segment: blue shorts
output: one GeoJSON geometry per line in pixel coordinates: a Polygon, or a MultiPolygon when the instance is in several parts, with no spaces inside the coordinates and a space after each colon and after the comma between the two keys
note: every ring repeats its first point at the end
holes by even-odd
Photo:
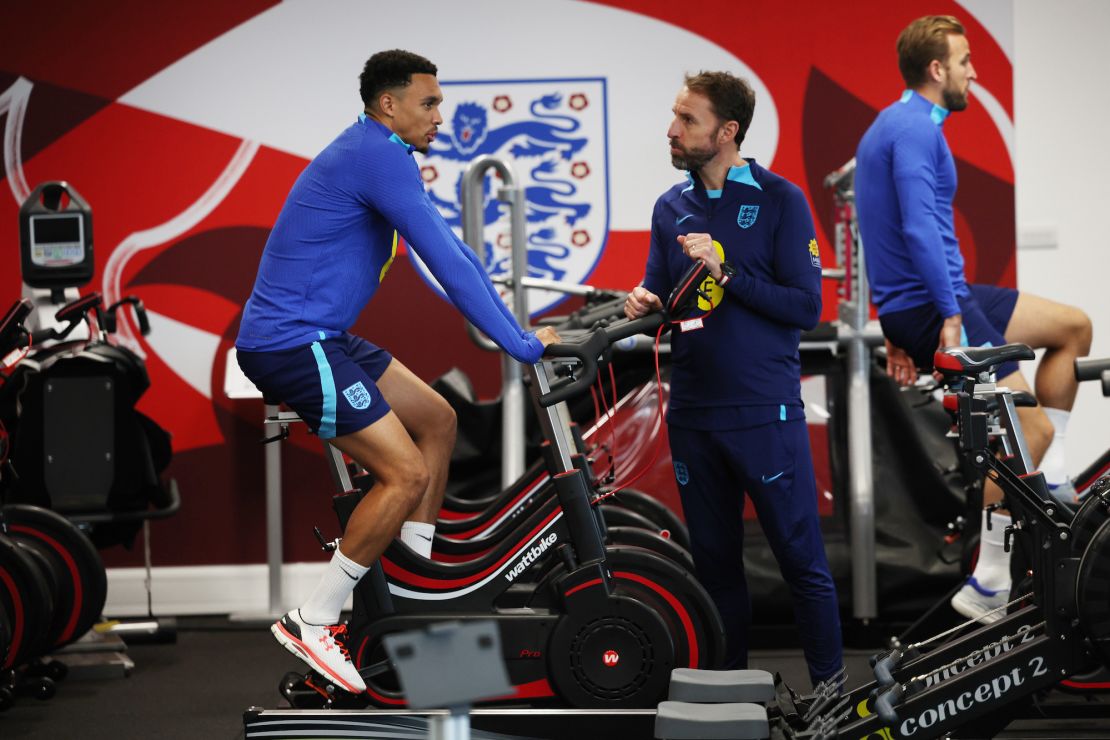
{"type": "Polygon", "coordinates": [[[237,360],[244,373],[267,398],[284,403],[298,414],[308,425],[311,431],[324,439],[351,434],[369,426],[389,412],[390,408],[376,384],[393,359],[388,352],[357,336],[345,334],[339,337],[317,341],[297,348],[268,352],[237,350],[237,360]]]}
{"type": "MultiPolygon", "coordinates": [[[[957,299],[960,307],[965,342],[969,347],[998,346],[1006,343],[1004,336],[1015,307],[1019,292],[1012,288],[972,283],[969,296],[957,299]]],[[[932,371],[943,320],[933,303],[879,316],[884,336],[893,344],[907,352],[921,371],[932,371]]],[[[1001,379],[1018,370],[1017,362],[1008,362],[999,367],[996,376],[1001,379]]]]}

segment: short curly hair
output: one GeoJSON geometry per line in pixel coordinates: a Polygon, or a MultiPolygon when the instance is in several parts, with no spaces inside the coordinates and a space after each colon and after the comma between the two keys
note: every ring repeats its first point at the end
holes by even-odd
{"type": "Polygon", "coordinates": [[[750,125],[754,113],[755,101],[754,91],[747,81],[726,72],[702,71],[695,75],[686,75],[684,83],[687,89],[705,96],[709,100],[716,115],[722,121],[736,120],[739,127],[734,139],[739,148],[750,125]]]}
{"type": "Polygon", "coordinates": [[[946,64],[949,54],[948,35],[965,35],[965,28],[954,16],[930,15],[916,19],[900,33],[896,45],[899,69],[908,88],[915,89],[927,81],[927,68],[934,59],[946,64]]]}
{"type": "Polygon", "coordinates": [[[404,50],[395,49],[376,53],[367,60],[360,76],[360,95],[365,105],[370,106],[384,91],[409,85],[413,74],[437,74],[437,67],[427,59],[417,54],[404,50]]]}

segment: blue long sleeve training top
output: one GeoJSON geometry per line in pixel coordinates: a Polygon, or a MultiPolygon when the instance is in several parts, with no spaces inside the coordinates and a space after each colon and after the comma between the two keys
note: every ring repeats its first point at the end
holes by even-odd
{"type": "MultiPolygon", "coordinates": [[[[711,429],[740,428],[770,421],[801,418],[799,341],[802,330],[814,328],[821,314],[821,265],[810,208],[800,188],[749,159],[747,165],[731,167],[722,191],[708,191],[696,176],[673,187],[657,200],[653,214],[650,247],[643,285],[665,301],[671,290],[692,263],[677,241],[678,234],[709,233],[720,256],[730,261],[737,273],[722,289],[710,277],[702,288],[712,297],[713,313],[704,319],[703,328],[683,332],[676,328],[671,339],[673,368],[668,423],[686,428],[711,429]]],[[[698,301],[703,309],[711,307],[703,299],[698,301]]]]}
{"type": "Polygon", "coordinates": [[[954,161],[941,128],[949,112],[908,89],[899,100],[882,111],[860,141],[856,156],[855,189],[857,210],[872,296],[880,315],[933,303],[945,319],[961,312],[956,298],[969,295],[964,272],[964,263],[955,234],[952,204],[958,182],[954,161]]]}
{"type": "Polygon", "coordinates": [[[396,253],[398,232],[429,268],[460,312],[519,362],[536,362],[543,353],[542,343],[532,333],[522,330],[495,290],[475,254],[451,230],[428,197],[409,146],[383,125],[363,114],[312,161],[295,182],[266,243],[253,291],[245,307],[236,346],[249,352],[287,349],[345,333],[353,324],[381,283],[396,253]]]}

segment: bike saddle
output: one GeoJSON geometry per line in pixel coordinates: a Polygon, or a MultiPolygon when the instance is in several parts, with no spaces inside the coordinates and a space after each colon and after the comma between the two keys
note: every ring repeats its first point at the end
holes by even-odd
{"type": "Polygon", "coordinates": [[[1013,343],[994,347],[951,347],[938,350],[934,357],[934,367],[945,376],[977,375],[981,373],[993,371],[997,366],[1006,362],[1034,359],[1035,355],[1031,348],[1023,344],[1013,343]]]}

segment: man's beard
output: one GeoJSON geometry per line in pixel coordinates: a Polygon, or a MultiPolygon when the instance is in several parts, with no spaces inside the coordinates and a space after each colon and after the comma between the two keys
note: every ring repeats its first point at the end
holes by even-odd
{"type": "Polygon", "coordinates": [[[945,108],[952,112],[957,112],[965,110],[968,105],[969,92],[961,92],[958,90],[951,90],[946,88],[942,92],[942,98],[945,108]]]}
{"type": "Polygon", "coordinates": [[[672,147],[681,150],[683,154],[677,155],[672,154],[672,164],[676,169],[697,172],[709,162],[717,155],[718,150],[707,148],[701,149],[695,148],[687,149],[679,146],[676,141],[672,139],[670,143],[672,147]]]}

